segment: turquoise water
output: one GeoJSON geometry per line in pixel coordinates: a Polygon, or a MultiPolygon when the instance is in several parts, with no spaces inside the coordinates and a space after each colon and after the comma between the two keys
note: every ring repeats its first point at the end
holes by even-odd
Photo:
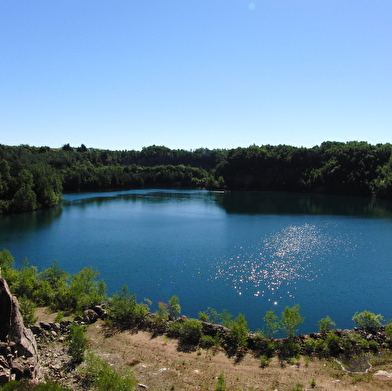
{"type": "Polygon", "coordinates": [[[390,305],[392,273],[392,202],[358,198],[255,192],[234,192],[227,194],[197,190],[149,190],[67,194],[60,208],[10,216],[0,216],[0,248],[8,248],[16,260],[19,267],[25,258],[40,269],[50,266],[55,258],[67,272],[74,273],[86,266],[97,268],[107,284],[109,295],[119,290],[125,283],[140,301],[144,298],[151,299],[155,310],[158,301],[167,302],[173,294],[179,296],[183,314],[196,317],[198,312],[210,306],[220,311],[224,308],[235,315],[243,312],[252,330],[263,327],[262,318],[267,310],[272,309],[279,313],[288,305],[301,304],[301,314],[307,318],[299,331],[308,332],[316,330],[318,320],[328,315],[336,322],[338,328],[352,328],[351,318],[356,311],[367,310],[384,315],[387,320],[392,319],[392,309],[390,305]]]}

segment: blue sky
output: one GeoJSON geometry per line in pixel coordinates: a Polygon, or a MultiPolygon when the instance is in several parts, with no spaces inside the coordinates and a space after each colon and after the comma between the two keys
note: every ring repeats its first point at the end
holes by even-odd
{"type": "Polygon", "coordinates": [[[0,0],[0,143],[8,145],[24,144],[59,147],[67,143],[97,148],[137,150],[153,144],[182,149],[246,147],[250,145],[281,144],[310,147],[326,141],[367,141],[373,144],[391,142],[392,108],[392,0],[55,0],[0,0]]]}

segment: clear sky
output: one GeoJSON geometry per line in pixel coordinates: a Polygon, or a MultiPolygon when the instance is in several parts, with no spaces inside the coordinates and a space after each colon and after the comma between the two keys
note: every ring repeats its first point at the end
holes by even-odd
{"type": "Polygon", "coordinates": [[[65,144],[110,149],[139,149],[153,144],[182,149],[247,147],[252,144],[284,144],[309,147],[328,141],[367,141],[373,144],[392,142],[392,0],[54,0],[0,0],[0,143],[8,145],[28,144],[38,146],[60,147],[65,144]]]}

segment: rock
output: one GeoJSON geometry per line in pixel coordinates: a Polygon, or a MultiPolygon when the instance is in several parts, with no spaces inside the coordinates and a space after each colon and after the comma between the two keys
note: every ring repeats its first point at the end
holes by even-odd
{"type": "Polygon", "coordinates": [[[91,309],[94,311],[98,314],[99,318],[104,319],[107,317],[107,313],[105,309],[101,306],[100,305],[96,305],[91,309]]]}
{"type": "Polygon", "coordinates": [[[54,322],[50,322],[49,325],[51,326],[51,330],[56,331],[54,332],[59,333],[61,331],[61,327],[60,323],[54,322]]]}
{"type": "Polygon", "coordinates": [[[98,318],[98,314],[93,310],[92,309],[88,309],[83,312],[83,321],[88,324],[91,324],[96,322],[98,318]]]}
{"type": "Polygon", "coordinates": [[[79,316],[77,316],[74,318],[74,322],[79,323],[83,323],[84,321],[83,317],[79,316]]]}
{"type": "Polygon", "coordinates": [[[9,368],[3,368],[1,365],[0,368],[0,386],[1,386],[7,383],[11,380],[11,372],[9,368]]]}
{"type": "Polygon", "coordinates": [[[40,368],[37,344],[36,340],[32,331],[24,326],[22,317],[19,310],[19,304],[16,297],[12,296],[5,280],[0,277],[0,339],[2,356],[6,358],[6,362],[10,364],[10,376],[7,375],[7,368],[3,368],[6,373],[2,373],[2,381],[7,378],[11,379],[14,373],[16,380],[23,378],[36,379],[40,377],[40,368]],[[8,344],[7,348],[4,344],[8,344]]]}
{"type": "Polygon", "coordinates": [[[43,321],[39,322],[40,327],[45,330],[50,331],[51,331],[52,328],[50,324],[46,322],[41,322],[43,321]]]}
{"type": "Polygon", "coordinates": [[[374,372],[374,376],[385,376],[389,378],[392,378],[392,373],[388,373],[387,371],[380,370],[378,371],[375,373],[374,372]]]}

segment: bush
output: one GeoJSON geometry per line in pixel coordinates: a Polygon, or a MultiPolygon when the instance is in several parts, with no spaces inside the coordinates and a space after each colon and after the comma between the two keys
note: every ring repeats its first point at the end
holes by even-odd
{"type": "Polygon", "coordinates": [[[342,342],[341,338],[331,331],[327,336],[323,342],[322,349],[322,355],[327,356],[337,356],[341,353],[342,349],[341,346],[342,342]]]}
{"type": "Polygon", "coordinates": [[[72,325],[71,330],[71,335],[70,333],[71,341],[69,347],[69,352],[71,356],[74,363],[81,363],[84,358],[84,352],[86,348],[86,341],[85,330],[83,326],[72,325]]]}
{"type": "Polygon", "coordinates": [[[202,335],[199,341],[199,345],[201,348],[208,349],[214,346],[220,346],[221,344],[221,340],[219,334],[217,333],[215,337],[207,335],[202,335]]]}
{"type": "Polygon", "coordinates": [[[303,344],[303,348],[304,352],[308,355],[310,355],[314,352],[316,351],[316,346],[317,344],[315,339],[313,338],[309,338],[305,340],[303,344]]]}
{"type": "Polygon", "coordinates": [[[279,349],[279,354],[278,354],[280,359],[287,359],[298,356],[301,350],[301,345],[295,341],[296,340],[292,337],[291,337],[284,340],[280,343],[278,347],[279,349]]]}
{"type": "Polygon", "coordinates": [[[248,335],[249,331],[247,327],[247,322],[243,314],[239,314],[235,321],[231,322],[231,328],[228,337],[229,342],[232,348],[245,347],[247,346],[248,339],[248,335]]]}
{"type": "Polygon", "coordinates": [[[181,312],[181,308],[179,302],[179,298],[176,296],[172,296],[168,303],[167,310],[169,317],[173,319],[177,318],[178,316],[181,312]]]}
{"type": "Polygon", "coordinates": [[[111,321],[117,326],[124,329],[128,328],[135,324],[142,322],[149,311],[150,302],[144,304],[136,302],[136,295],[131,295],[126,285],[124,285],[122,289],[119,293],[113,295],[112,299],[108,302],[107,311],[108,315],[111,321]]]}
{"type": "Polygon", "coordinates": [[[170,330],[177,334],[178,334],[180,342],[181,344],[197,345],[202,337],[202,325],[200,320],[194,319],[186,319],[183,321],[174,323],[170,326],[170,330]]]}
{"type": "Polygon", "coordinates": [[[264,335],[260,333],[256,333],[253,338],[253,349],[258,352],[262,355],[268,358],[274,357],[273,356],[275,352],[276,346],[274,341],[268,338],[264,337],[264,335]]]}
{"type": "Polygon", "coordinates": [[[35,303],[31,300],[26,297],[27,296],[22,296],[19,300],[20,307],[19,308],[21,314],[23,319],[24,325],[27,326],[34,324],[36,322],[37,318],[35,315],[36,307],[35,303]]]}
{"type": "Polygon", "coordinates": [[[318,324],[319,332],[323,334],[327,334],[332,328],[336,326],[336,323],[332,321],[332,319],[328,316],[319,321],[318,324]]]}
{"type": "Polygon", "coordinates": [[[383,318],[384,317],[380,314],[377,315],[369,311],[364,311],[360,313],[356,312],[353,317],[352,319],[356,325],[360,327],[365,330],[374,327],[378,327],[382,325],[383,318]]]}
{"type": "Polygon", "coordinates": [[[215,391],[226,391],[226,387],[224,375],[222,374],[221,373],[218,377],[218,381],[217,385],[215,389],[215,391]]]}
{"type": "Polygon", "coordinates": [[[137,383],[132,373],[128,372],[122,376],[118,373],[100,358],[89,352],[86,358],[86,367],[80,370],[81,375],[85,377],[86,382],[93,387],[94,390],[99,391],[133,391],[137,383]]]}
{"type": "Polygon", "coordinates": [[[262,369],[263,367],[263,369],[269,366],[270,365],[270,361],[266,355],[261,355],[260,358],[260,365],[262,369]]]}
{"type": "Polygon", "coordinates": [[[285,308],[281,315],[281,326],[285,333],[287,337],[294,337],[296,333],[296,329],[302,322],[303,324],[304,318],[300,315],[299,311],[300,307],[298,304],[291,308],[287,306],[285,308]]]}
{"type": "Polygon", "coordinates": [[[21,381],[11,381],[3,386],[1,389],[3,391],[69,391],[69,389],[67,388],[61,387],[54,383],[48,382],[47,383],[33,384],[29,382],[21,381]]]}
{"type": "Polygon", "coordinates": [[[280,322],[279,317],[275,314],[273,310],[271,310],[266,312],[266,314],[263,319],[266,324],[267,330],[267,334],[270,338],[271,337],[279,331],[280,327],[280,322]]]}

